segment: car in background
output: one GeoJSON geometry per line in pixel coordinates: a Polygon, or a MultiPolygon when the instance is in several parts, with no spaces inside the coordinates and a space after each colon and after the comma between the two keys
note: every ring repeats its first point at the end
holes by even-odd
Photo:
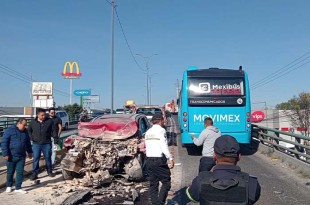
{"type": "Polygon", "coordinates": [[[116,109],[116,114],[125,114],[125,110],[123,108],[120,108],[116,109]]]}
{"type": "Polygon", "coordinates": [[[112,180],[114,174],[120,174],[125,173],[130,181],[140,181],[144,179],[143,166],[145,158],[145,152],[144,137],[146,132],[151,126],[144,114],[116,114],[114,115],[101,115],[89,122],[81,122],[78,126],[78,135],[73,135],[66,138],[63,145],[67,152],[61,163],[62,172],[64,179],[82,178],[87,181],[87,185],[90,186],[96,187],[112,180]]]}
{"type": "Polygon", "coordinates": [[[146,115],[147,119],[150,120],[151,120],[154,115],[158,113],[163,114],[161,115],[165,116],[162,110],[159,106],[142,106],[138,108],[137,107],[136,113],[138,114],[142,114],[146,115]]]}
{"type": "Polygon", "coordinates": [[[68,130],[69,124],[69,117],[66,111],[62,110],[56,110],[55,113],[55,115],[61,119],[62,120],[62,124],[63,130],[68,130]]]}
{"type": "Polygon", "coordinates": [[[90,109],[90,112],[88,114],[89,119],[93,119],[99,116],[106,114],[104,110],[94,109],[90,109]]]}

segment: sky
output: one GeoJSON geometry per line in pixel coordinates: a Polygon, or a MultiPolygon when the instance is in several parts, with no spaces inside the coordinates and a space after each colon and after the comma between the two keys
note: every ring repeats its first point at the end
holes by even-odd
{"type": "MultiPolygon", "coordinates": [[[[310,2],[306,0],[252,0],[217,0],[116,0],[116,9],[123,31],[115,13],[114,52],[114,108],[122,107],[126,100],[133,99],[138,104],[146,104],[146,72],[140,69],[145,69],[145,61],[147,59],[151,76],[151,104],[162,105],[177,97],[177,80],[182,81],[182,72],[190,66],[205,68],[213,67],[235,69],[242,65],[250,79],[252,108],[271,107],[286,101],[302,92],[309,92],[309,83],[310,65],[307,58],[310,54],[310,12],[309,14],[310,2]],[[274,73],[281,69],[282,73],[274,73]]],[[[41,82],[53,82],[55,106],[69,104],[70,81],[60,76],[66,61],[77,61],[83,77],[73,80],[73,89],[91,89],[92,95],[100,95],[100,103],[95,103],[94,108],[111,108],[111,18],[112,8],[107,0],[56,0],[52,1],[32,0],[23,1],[15,0],[0,0],[0,84],[2,92],[0,106],[29,106],[30,100],[31,80],[41,82]]],[[[79,97],[73,97],[73,102],[79,103],[79,97]]]]}

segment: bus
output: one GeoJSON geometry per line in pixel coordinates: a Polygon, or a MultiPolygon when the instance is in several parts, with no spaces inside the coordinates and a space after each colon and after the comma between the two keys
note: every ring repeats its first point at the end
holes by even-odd
{"type": "Polygon", "coordinates": [[[183,74],[182,85],[178,101],[179,110],[178,117],[181,133],[181,139],[182,145],[188,145],[193,144],[193,140],[191,139],[191,135],[198,137],[200,133],[204,128],[204,119],[208,117],[212,118],[215,126],[219,128],[223,135],[228,134],[236,138],[239,143],[247,144],[250,143],[251,137],[251,108],[249,82],[246,72],[245,72],[240,65],[239,69],[221,69],[217,68],[201,69],[197,67],[189,67],[183,74]]]}

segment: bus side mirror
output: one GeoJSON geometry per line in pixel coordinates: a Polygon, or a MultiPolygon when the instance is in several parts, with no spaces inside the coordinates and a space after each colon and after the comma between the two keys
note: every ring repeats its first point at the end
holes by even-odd
{"type": "Polygon", "coordinates": [[[177,100],[177,104],[179,104],[179,97],[177,100]]]}

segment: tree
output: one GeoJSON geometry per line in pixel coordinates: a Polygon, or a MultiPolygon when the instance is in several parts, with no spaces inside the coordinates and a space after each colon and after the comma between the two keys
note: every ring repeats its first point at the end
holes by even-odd
{"type": "Polygon", "coordinates": [[[70,120],[73,119],[83,111],[83,110],[82,106],[81,106],[76,103],[75,103],[72,105],[58,106],[59,111],[60,110],[64,110],[68,113],[70,120]]]}
{"type": "MultiPolygon", "coordinates": [[[[276,109],[280,110],[284,110],[284,114],[290,118],[290,121],[294,127],[296,127],[305,128],[301,132],[304,136],[309,136],[310,120],[310,93],[303,92],[296,96],[295,96],[287,102],[281,103],[277,105],[276,104],[276,109]]],[[[301,147],[295,146],[296,148],[299,152],[303,152],[304,149],[301,147]]],[[[305,140],[304,139],[304,144],[308,146],[309,146],[309,141],[305,140]]],[[[297,143],[298,142],[299,144],[301,140],[296,138],[297,143]]],[[[309,154],[310,150],[306,150],[306,153],[309,154]]]]}
{"type": "Polygon", "coordinates": [[[288,115],[293,126],[297,127],[306,128],[302,132],[304,135],[309,136],[310,118],[310,93],[303,92],[296,96],[286,102],[281,103],[277,105],[276,104],[276,109],[280,110],[284,110],[284,114],[285,113],[287,117],[288,115]]]}

